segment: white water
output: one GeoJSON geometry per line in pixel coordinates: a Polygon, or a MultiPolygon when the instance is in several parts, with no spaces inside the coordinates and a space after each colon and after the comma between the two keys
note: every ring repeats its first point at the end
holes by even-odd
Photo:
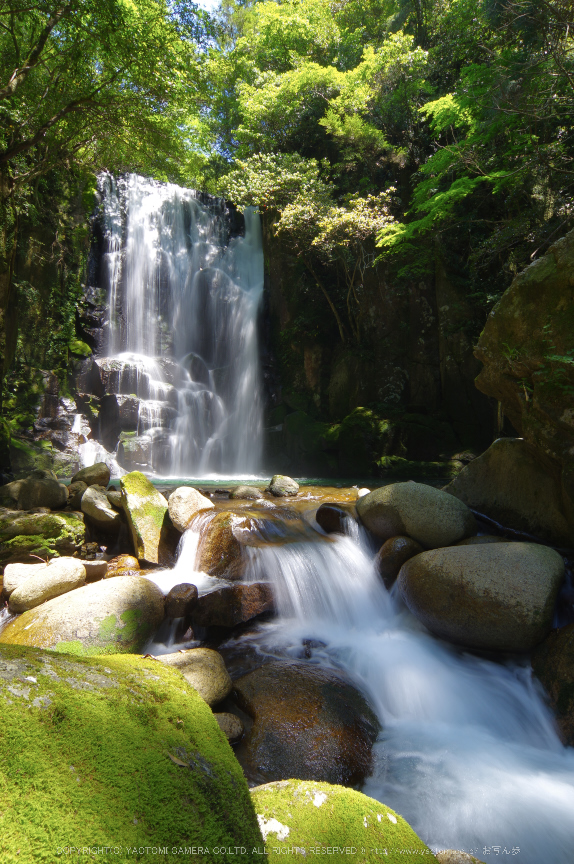
{"type": "Polygon", "coordinates": [[[375,747],[375,769],[362,791],[399,811],[433,850],[449,848],[464,850],[487,862],[500,855],[524,864],[571,864],[574,859],[574,750],[561,745],[550,714],[532,680],[529,665],[499,664],[463,653],[431,637],[386,590],[372,568],[370,554],[352,537],[339,537],[333,542],[291,543],[284,546],[251,549],[252,577],[272,580],[277,598],[280,620],[263,627],[257,640],[262,650],[300,656],[302,638],[322,641],[326,647],[313,650],[313,660],[344,670],[368,696],[384,728],[375,747]]]}
{"type": "Polygon", "coordinates": [[[260,218],[251,208],[245,212],[245,236],[228,239],[229,228],[224,201],[210,198],[207,204],[192,190],[132,175],[116,180],[107,173],[100,177],[105,243],[102,270],[109,297],[108,365],[115,360],[116,377],[107,392],[138,396],[137,437],[118,449],[118,461],[126,471],[138,468],[164,476],[203,476],[227,474],[256,474],[261,462],[262,408],[257,335],[257,314],[263,288],[263,261],[260,218]]]}

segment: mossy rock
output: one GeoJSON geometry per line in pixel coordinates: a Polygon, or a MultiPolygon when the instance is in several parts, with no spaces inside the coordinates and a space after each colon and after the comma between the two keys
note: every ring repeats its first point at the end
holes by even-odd
{"type": "Polygon", "coordinates": [[[535,650],[532,655],[532,669],[545,688],[551,705],[556,714],[556,720],[561,731],[564,743],[569,746],[574,746],[574,624],[571,623],[551,633],[535,650]]]}
{"type": "Polygon", "coordinates": [[[61,555],[71,555],[80,548],[85,538],[85,528],[83,520],[77,513],[30,513],[23,514],[19,511],[3,510],[0,514],[0,564],[4,565],[12,561],[23,561],[36,560],[34,556],[46,559],[61,555]]]}
{"type": "Polygon", "coordinates": [[[168,509],[168,504],[166,500],[155,488],[142,472],[134,471],[123,476],[120,480],[123,506],[127,515],[136,557],[141,561],[154,564],[160,563],[160,546],[162,530],[166,530],[165,522],[168,509]]]}
{"type": "Polygon", "coordinates": [[[211,852],[216,848],[244,847],[250,852],[262,843],[245,779],[229,745],[209,708],[176,670],[136,655],[82,659],[29,648],[0,646],[0,699],[3,733],[0,737],[0,756],[3,804],[0,819],[0,858],[4,864],[34,864],[58,860],[68,847],[91,847],[93,857],[119,862],[173,860],[172,848],[197,848],[184,857],[189,862],[251,860],[251,856],[211,852]],[[148,854],[135,852],[138,847],[148,847],[148,854]]]}
{"type": "Polygon", "coordinates": [[[318,856],[329,855],[329,860],[341,861],[348,859],[357,864],[367,864],[382,860],[391,864],[402,863],[407,855],[424,856],[425,861],[437,860],[404,819],[389,807],[352,789],[313,781],[281,780],[250,790],[264,840],[269,862],[284,860],[287,854],[291,862],[306,862],[318,856]]]}

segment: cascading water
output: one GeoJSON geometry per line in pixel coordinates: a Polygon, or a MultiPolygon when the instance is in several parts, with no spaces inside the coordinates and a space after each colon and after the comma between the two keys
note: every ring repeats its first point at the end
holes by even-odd
{"type": "Polygon", "coordinates": [[[117,461],[127,470],[138,469],[170,476],[248,475],[257,473],[261,460],[262,412],[257,336],[257,313],[263,289],[263,261],[260,219],[252,208],[245,212],[245,235],[231,238],[225,203],[173,185],[131,175],[116,181],[109,173],[100,176],[104,232],[103,277],[110,302],[108,357],[96,361],[101,369],[105,393],[116,396],[114,423],[121,430],[117,461]]]}

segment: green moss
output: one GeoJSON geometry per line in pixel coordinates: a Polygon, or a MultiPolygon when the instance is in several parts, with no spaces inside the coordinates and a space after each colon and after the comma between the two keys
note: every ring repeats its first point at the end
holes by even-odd
{"type": "MultiPolygon", "coordinates": [[[[0,699],[3,733],[0,737],[0,786],[3,792],[0,819],[0,858],[4,864],[59,861],[64,847],[115,847],[118,852],[97,855],[98,860],[115,862],[172,860],[171,847],[248,847],[262,845],[245,779],[230,747],[206,705],[175,669],[134,655],[87,659],[16,646],[0,647],[0,699]],[[149,853],[129,853],[128,848],[149,847],[149,853]]],[[[238,862],[252,857],[223,853],[215,856],[192,853],[181,857],[192,862],[211,860],[238,862]]]]}
{"type": "Polygon", "coordinates": [[[424,861],[436,860],[426,845],[422,842],[404,819],[389,807],[352,789],[313,781],[288,780],[267,784],[252,790],[252,797],[264,837],[268,826],[264,823],[274,819],[290,831],[280,840],[278,830],[268,832],[265,843],[270,861],[281,860],[288,854],[291,861],[304,862],[319,855],[329,854],[332,860],[351,860],[357,864],[363,864],[383,860],[389,864],[399,864],[409,855],[424,855],[424,861]]]}
{"type": "Polygon", "coordinates": [[[44,557],[53,557],[62,554],[70,554],[83,543],[85,535],[85,526],[80,518],[71,514],[48,513],[46,514],[31,514],[27,515],[0,517],[0,563],[5,563],[18,557],[34,554],[44,557]]]}
{"type": "Polygon", "coordinates": [[[78,339],[74,339],[68,343],[68,348],[70,352],[78,355],[86,357],[92,355],[92,350],[89,345],[82,341],[78,339]]]}
{"type": "Polygon", "coordinates": [[[167,510],[167,502],[142,472],[134,471],[123,476],[120,480],[123,501],[130,525],[134,547],[137,557],[147,560],[151,563],[158,563],[158,553],[160,537],[167,510]]]}

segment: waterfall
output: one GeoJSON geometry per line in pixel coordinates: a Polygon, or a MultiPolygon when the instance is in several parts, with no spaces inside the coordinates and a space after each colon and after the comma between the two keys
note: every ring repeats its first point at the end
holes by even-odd
{"type": "Polygon", "coordinates": [[[399,811],[432,849],[461,849],[486,862],[499,855],[522,864],[571,864],[574,847],[574,750],[563,746],[527,663],[499,663],[477,657],[433,638],[384,587],[372,564],[372,553],[360,538],[331,535],[329,543],[319,540],[250,549],[251,578],[272,581],[280,619],[264,626],[256,638],[260,649],[273,655],[300,656],[302,639],[314,639],[313,661],[344,671],[370,699],[383,728],[375,747],[375,770],[362,791],[399,811]]]}
{"type": "MultiPolygon", "coordinates": [[[[137,469],[168,476],[249,475],[259,471],[262,443],[262,404],[257,335],[257,316],[263,289],[263,258],[260,219],[252,207],[246,210],[244,236],[231,236],[226,202],[172,184],[162,183],[132,174],[117,180],[105,172],[99,179],[103,218],[104,250],[102,258],[102,278],[109,297],[108,356],[97,360],[106,395],[115,395],[113,422],[108,447],[115,446],[118,434],[117,460],[124,470],[137,469]]],[[[105,429],[105,413],[100,422],[105,429]]]]}

